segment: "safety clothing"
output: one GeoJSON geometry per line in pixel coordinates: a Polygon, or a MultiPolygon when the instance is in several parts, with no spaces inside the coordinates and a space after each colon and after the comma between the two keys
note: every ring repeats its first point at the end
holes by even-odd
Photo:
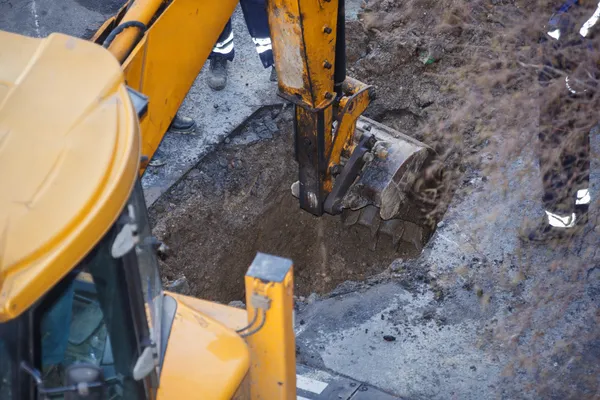
{"type": "MultiPolygon", "coordinates": [[[[267,68],[273,66],[274,62],[268,22],[268,18],[265,0],[241,0],[240,3],[244,17],[247,26],[258,54],[264,67],[267,68]]],[[[234,38],[231,21],[229,20],[221,34],[210,56],[211,60],[217,57],[222,57],[229,61],[233,61],[235,55],[234,38]]]]}

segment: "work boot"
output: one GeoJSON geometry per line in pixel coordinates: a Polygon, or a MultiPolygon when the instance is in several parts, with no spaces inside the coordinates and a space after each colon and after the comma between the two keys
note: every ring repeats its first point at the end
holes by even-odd
{"type": "Polygon", "coordinates": [[[275,66],[272,66],[272,67],[269,79],[272,82],[276,82],[278,81],[278,77],[277,72],[275,66]]]}
{"type": "Polygon", "coordinates": [[[219,91],[225,88],[227,81],[227,60],[222,57],[214,57],[210,60],[208,80],[207,82],[209,87],[215,91],[219,91]]]}
{"type": "Polygon", "coordinates": [[[166,165],[166,158],[163,153],[159,150],[157,149],[148,165],[150,167],[160,167],[166,165]]]}
{"type": "Polygon", "coordinates": [[[170,132],[185,134],[193,134],[195,131],[196,125],[195,121],[191,118],[183,116],[177,114],[174,119],[173,119],[169,128],[170,132]]]}

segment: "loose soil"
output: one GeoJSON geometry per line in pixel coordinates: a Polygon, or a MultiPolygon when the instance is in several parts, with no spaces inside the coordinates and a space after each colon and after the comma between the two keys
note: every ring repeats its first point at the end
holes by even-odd
{"type": "Polygon", "coordinates": [[[171,255],[164,260],[162,274],[168,282],[185,276],[192,295],[221,302],[244,299],[244,274],[258,251],[293,259],[295,267],[296,295],[308,295],[313,292],[326,293],[347,280],[357,281],[381,272],[397,257],[412,257],[416,255],[413,248],[400,248],[397,252],[383,238],[378,241],[376,251],[370,250],[373,239],[364,227],[345,227],[339,217],[330,216],[316,217],[300,209],[290,190],[291,185],[297,178],[297,165],[294,159],[294,150],[290,110],[266,109],[251,118],[245,127],[205,158],[150,209],[154,225],[154,233],[170,247],[171,255]]]}

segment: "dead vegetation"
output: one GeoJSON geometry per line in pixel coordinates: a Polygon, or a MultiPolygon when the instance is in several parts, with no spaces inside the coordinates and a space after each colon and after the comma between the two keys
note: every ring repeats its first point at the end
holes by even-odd
{"type": "MultiPolygon", "coordinates": [[[[400,129],[407,130],[437,149],[447,169],[444,198],[450,201],[454,192],[458,200],[470,190],[464,183],[476,175],[504,189],[503,202],[521,204],[541,202],[542,193],[534,189],[545,171],[537,169],[538,156],[559,161],[561,146],[538,147],[538,133],[549,126],[540,126],[540,112],[552,115],[552,128],[561,130],[570,138],[592,130],[598,123],[599,97],[597,93],[599,34],[582,46],[576,31],[560,46],[543,38],[549,18],[561,3],[556,1],[480,0],[369,0],[361,17],[365,42],[363,56],[352,65],[358,77],[377,84],[382,95],[373,116],[400,129]],[[565,102],[565,78],[568,74],[587,94],[576,101],[565,102]],[[550,83],[540,88],[538,76],[544,71],[551,76],[550,83]],[[516,182],[506,170],[519,169],[516,182]]],[[[496,267],[491,264],[476,271],[456,269],[458,275],[468,274],[471,287],[481,290],[482,304],[490,301],[490,297],[508,291],[518,295],[520,302],[507,318],[497,324],[491,337],[503,352],[512,352],[511,362],[505,366],[506,388],[499,389],[499,398],[598,398],[600,386],[598,381],[600,352],[598,269],[598,234],[595,230],[597,208],[595,202],[591,206],[590,223],[570,240],[532,248],[524,245],[515,256],[520,260],[512,281],[501,282],[496,267]],[[517,380],[526,383],[511,387],[517,380]]],[[[582,2],[581,6],[568,14],[573,21],[585,21],[596,10],[596,2],[582,2]]],[[[508,217],[494,214],[494,210],[476,210],[480,217],[489,220],[508,217]]],[[[577,140],[561,141],[562,146],[579,146],[577,140]]],[[[475,239],[481,232],[466,233],[475,239]]],[[[571,153],[580,154],[577,148],[572,148],[571,153]]]]}

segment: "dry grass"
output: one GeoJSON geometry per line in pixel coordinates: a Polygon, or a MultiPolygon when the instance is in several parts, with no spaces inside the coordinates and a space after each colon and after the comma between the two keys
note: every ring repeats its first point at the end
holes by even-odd
{"type": "MultiPolygon", "coordinates": [[[[465,171],[476,171],[496,185],[504,189],[504,202],[522,203],[524,199],[509,188],[511,183],[506,177],[506,167],[519,160],[529,160],[521,173],[522,186],[530,185],[530,179],[540,180],[545,171],[539,171],[535,161],[539,157],[557,160],[563,150],[578,153],[576,136],[592,130],[598,123],[600,96],[596,94],[600,43],[600,34],[590,40],[589,48],[582,46],[555,47],[551,41],[540,42],[551,14],[561,2],[545,0],[369,0],[364,17],[364,25],[378,41],[394,35],[404,39],[414,33],[421,41],[444,48],[442,63],[425,71],[436,83],[444,97],[421,123],[419,137],[436,147],[447,170],[441,196],[447,202],[460,191],[465,171]],[[562,129],[566,138],[559,145],[539,147],[538,134],[543,129],[562,129]],[[564,80],[567,75],[589,94],[574,101],[564,101],[566,94],[564,80]],[[552,78],[547,87],[541,87],[537,79],[545,67],[552,78]],[[540,112],[552,115],[551,120],[540,118],[540,112]],[[554,62],[555,68],[547,68],[547,60],[554,62]]],[[[528,381],[526,388],[534,398],[600,398],[600,338],[598,302],[599,293],[590,293],[590,279],[598,279],[598,233],[589,230],[574,238],[572,242],[548,247],[539,255],[523,254],[523,268],[516,282],[507,282],[508,288],[527,287],[522,303],[510,317],[498,325],[494,337],[503,352],[510,352],[512,361],[504,367],[508,389],[504,389],[504,395],[520,397],[518,392],[511,392],[510,382],[518,378],[528,381]],[[555,340],[557,334],[549,335],[559,329],[561,340],[555,340]],[[580,303],[584,296],[592,302],[580,303]]],[[[585,21],[594,11],[596,4],[588,3],[569,14],[574,21],[585,21]]],[[[499,282],[487,282],[496,274],[483,268],[476,279],[486,286],[499,282]]]]}

